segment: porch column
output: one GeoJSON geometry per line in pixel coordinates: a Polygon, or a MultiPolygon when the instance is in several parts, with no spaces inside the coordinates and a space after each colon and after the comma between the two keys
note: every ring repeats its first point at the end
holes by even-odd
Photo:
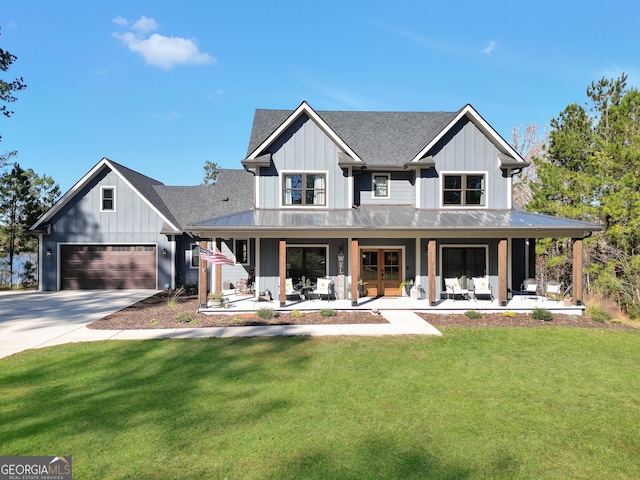
{"type": "Polygon", "coordinates": [[[351,277],[351,292],[352,306],[358,306],[358,279],[359,249],[359,243],[357,238],[353,238],[351,242],[351,259],[350,263],[351,277]]]}
{"type": "Polygon", "coordinates": [[[572,239],[573,245],[573,304],[580,306],[583,305],[583,239],[579,238],[572,239]]]}
{"type": "MultiPolygon", "coordinates": [[[[222,292],[222,265],[216,263],[215,268],[215,292],[218,293],[222,292]]],[[[222,238],[216,238],[216,251],[222,253],[222,238]]]]}
{"type": "Polygon", "coordinates": [[[428,266],[428,297],[430,306],[434,306],[436,302],[436,240],[429,240],[427,244],[428,266]]]}
{"type": "Polygon", "coordinates": [[[507,268],[508,263],[507,260],[507,239],[501,239],[498,244],[498,301],[501,306],[505,306],[507,303],[507,275],[508,277],[507,268]]]}
{"type": "MultiPolygon", "coordinates": [[[[207,301],[207,262],[200,260],[199,263],[199,301],[200,307],[206,307],[207,301]]],[[[207,248],[207,240],[200,240],[199,246],[202,250],[207,248]]]]}
{"type": "Polygon", "coordinates": [[[280,239],[279,244],[279,291],[278,298],[279,296],[280,307],[286,307],[286,239],[280,239]]]}

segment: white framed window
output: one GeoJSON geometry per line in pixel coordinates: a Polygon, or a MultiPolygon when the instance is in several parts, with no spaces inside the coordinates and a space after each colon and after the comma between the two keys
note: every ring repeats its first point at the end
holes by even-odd
{"type": "Polygon", "coordinates": [[[327,172],[282,172],[282,206],[309,207],[326,206],[327,188],[327,172]]]}
{"type": "Polygon", "coordinates": [[[373,185],[373,198],[390,198],[390,174],[380,174],[374,173],[372,177],[373,185]]]}
{"type": "Polygon", "coordinates": [[[190,253],[190,268],[194,269],[198,268],[200,264],[199,251],[199,245],[196,243],[192,243],[191,246],[189,253],[190,253]]]}
{"type": "Polygon", "coordinates": [[[236,263],[243,265],[248,265],[250,261],[249,246],[249,239],[234,239],[234,252],[236,263]]]}
{"type": "Polygon", "coordinates": [[[100,190],[101,194],[101,212],[111,212],[115,211],[115,187],[109,186],[102,186],[100,190]]]}
{"type": "Polygon", "coordinates": [[[484,207],[487,205],[486,198],[486,173],[480,172],[459,173],[443,173],[442,178],[442,205],[445,207],[484,207]]]}

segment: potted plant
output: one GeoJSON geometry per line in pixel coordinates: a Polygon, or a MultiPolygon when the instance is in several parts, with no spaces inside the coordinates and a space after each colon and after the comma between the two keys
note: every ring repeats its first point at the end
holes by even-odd
{"type": "Polygon", "coordinates": [[[403,297],[407,297],[410,296],[410,291],[413,286],[413,281],[411,278],[410,280],[406,280],[400,283],[401,292],[403,297]]]}
{"type": "Polygon", "coordinates": [[[210,293],[208,297],[207,307],[212,308],[221,308],[223,303],[223,293],[221,292],[216,292],[214,293],[210,293]]]}

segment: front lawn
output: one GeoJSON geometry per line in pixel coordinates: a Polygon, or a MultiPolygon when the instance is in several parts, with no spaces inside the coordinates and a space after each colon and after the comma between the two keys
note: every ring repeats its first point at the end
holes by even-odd
{"type": "Polygon", "coordinates": [[[356,337],[151,340],[75,344],[22,353],[0,361],[0,455],[73,455],[74,479],[318,478],[543,479],[640,478],[640,380],[640,332],[557,328],[444,328],[444,337],[356,337]]]}

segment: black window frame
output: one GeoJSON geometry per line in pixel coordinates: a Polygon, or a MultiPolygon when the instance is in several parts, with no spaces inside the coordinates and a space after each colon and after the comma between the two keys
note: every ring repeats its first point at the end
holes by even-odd
{"type": "Polygon", "coordinates": [[[487,175],[484,173],[468,172],[466,173],[449,173],[443,174],[442,189],[442,204],[446,207],[486,207],[486,185],[487,175]],[[481,188],[470,188],[470,182],[475,177],[480,177],[481,188]],[[459,178],[459,185],[448,186],[448,180],[459,178]],[[481,200],[477,203],[472,201],[474,196],[481,200]],[[452,201],[457,198],[459,201],[452,201]]]}

